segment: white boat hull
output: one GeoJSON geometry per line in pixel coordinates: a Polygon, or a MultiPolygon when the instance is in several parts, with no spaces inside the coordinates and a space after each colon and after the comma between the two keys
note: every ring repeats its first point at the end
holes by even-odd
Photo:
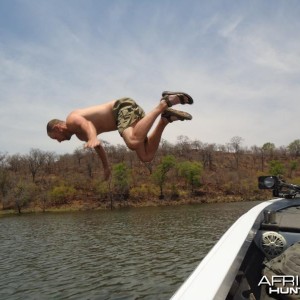
{"type": "Polygon", "coordinates": [[[279,208],[287,206],[293,201],[297,202],[300,206],[300,199],[296,199],[289,200],[281,198],[264,202],[254,207],[238,219],[226,232],[205,257],[194,271],[173,296],[171,300],[221,300],[226,299],[244,258],[249,248],[255,237],[258,230],[264,219],[263,211],[271,207],[279,208]]]}

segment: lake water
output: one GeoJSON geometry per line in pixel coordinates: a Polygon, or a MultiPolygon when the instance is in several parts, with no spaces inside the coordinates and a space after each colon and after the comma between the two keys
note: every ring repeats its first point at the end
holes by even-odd
{"type": "Polygon", "coordinates": [[[6,216],[0,218],[0,299],[119,299],[169,299],[221,236],[239,216],[259,202],[242,202],[244,203],[210,204],[160,207],[81,212],[26,214],[19,216],[6,216]]]}

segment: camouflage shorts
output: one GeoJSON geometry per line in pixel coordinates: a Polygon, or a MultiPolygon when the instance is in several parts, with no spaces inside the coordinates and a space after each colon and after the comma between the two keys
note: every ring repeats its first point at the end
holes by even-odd
{"type": "Polygon", "coordinates": [[[121,136],[124,130],[129,127],[135,122],[138,120],[142,119],[145,115],[144,111],[133,99],[129,98],[122,98],[118,100],[114,104],[113,108],[113,112],[116,122],[118,130],[121,136]]]}

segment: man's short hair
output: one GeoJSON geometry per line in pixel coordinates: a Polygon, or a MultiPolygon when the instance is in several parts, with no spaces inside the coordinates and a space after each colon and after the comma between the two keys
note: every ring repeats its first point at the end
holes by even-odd
{"type": "Polygon", "coordinates": [[[64,122],[58,119],[53,119],[49,121],[47,125],[47,133],[52,132],[55,125],[60,124],[58,123],[62,123],[64,122]]]}

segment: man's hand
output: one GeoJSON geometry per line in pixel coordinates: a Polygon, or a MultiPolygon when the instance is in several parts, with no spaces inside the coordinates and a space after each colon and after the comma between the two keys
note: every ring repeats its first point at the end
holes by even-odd
{"type": "Polygon", "coordinates": [[[90,140],[86,143],[84,147],[87,148],[95,148],[99,146],[100,145],[100,141],[96,138],[91,140],[90,140]]]}

